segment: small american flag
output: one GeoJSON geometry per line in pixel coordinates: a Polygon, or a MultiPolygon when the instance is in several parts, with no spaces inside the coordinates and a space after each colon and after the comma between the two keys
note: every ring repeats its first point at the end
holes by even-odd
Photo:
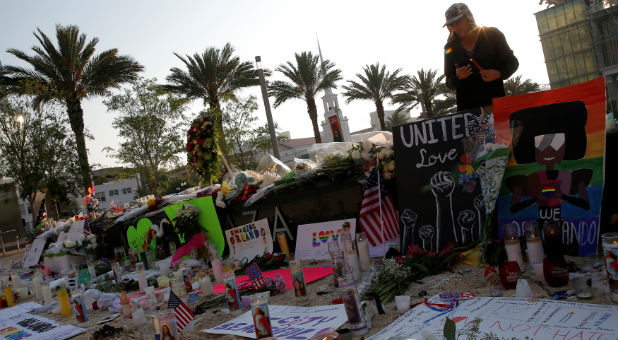
{"type": "Polygon", "coordinates": [[[364,196],[359,217],[359,223],[361,228],[367,235],[368,240],[373,247],[383,243],[382,234],[386,240],[390,240],[399,236],[399,218],[392,199],[390,195],[385,192],[383,179],[377,177],[381,175],[379,170],[373,170],[368,179],[367,188],[364,192],[364,196]],[[381,203],[382,209],[379,208],[381,203]]]}
{"type": "Polygon", "coordinates": [[[195,316],[193,312],[186,306],[186,304],[181,301],[174,292],[170,290],[170,296],[169,296],[167,309],[173,309],[176,318],[177,328],[180,333],[186,326],[195,316]]]}

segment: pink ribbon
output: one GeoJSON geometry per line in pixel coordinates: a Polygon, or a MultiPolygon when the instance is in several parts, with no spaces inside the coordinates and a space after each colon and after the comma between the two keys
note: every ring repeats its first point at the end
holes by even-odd
{"type": "Polygon", "coordinates": [[[185,255],[190,254],[192,250],[202,247],[207,239],[204,233],[200,232],[193,235],[190,241],[185,244],[177,249],[176,253],[174,254],[170,263],[170,266],[173,266],[176,261],[177,261],[185,255]]]}

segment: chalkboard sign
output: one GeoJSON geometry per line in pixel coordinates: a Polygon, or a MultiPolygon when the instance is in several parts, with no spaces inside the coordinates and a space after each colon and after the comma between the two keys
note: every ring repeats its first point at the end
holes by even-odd
{"type": "Polygon", "coordinates": [[[474,134],[474,129],[483,124],[489,128],[488,117],[481,117],[481,108],[454,113],[450,115],[410,123],[394,127],[393,132],[397,184],[399,203],[401,246],[405,254],[409,244],[415,244],[429,251],[440,251],[448,242],[467,243],[480,239],[484,216],[484,208],[480,182],[471,165],[474,152],[485,140],[474,134]]]}

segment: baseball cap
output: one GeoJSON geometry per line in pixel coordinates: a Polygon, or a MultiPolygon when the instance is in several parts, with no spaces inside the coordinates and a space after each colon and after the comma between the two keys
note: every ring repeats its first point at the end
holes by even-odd
{"type": "Polygon", "coordinates": [[[469,13],[471,13],[469,9],[466,4],[462,3],[455,3],[449,7],[445,13],[446,21],[443,27],[455,22],[459,20],[465,15],[469,13]]]}

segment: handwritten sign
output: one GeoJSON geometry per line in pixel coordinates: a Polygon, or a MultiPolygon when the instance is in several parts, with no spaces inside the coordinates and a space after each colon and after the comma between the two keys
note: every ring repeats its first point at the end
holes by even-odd
{"type": "MultiPolygon", "coordinates": [[[[396,338],[422,338],[419,330],[427,330],[441,339],[445,320],[447,316],[456,323],[457,332],[476,319],[481,319],[478,338],[490,333],[502,339],[558,339],[562,340],[575,339],[583,339],[606,340],[618,338],[618,306],[585,304],[580,303],[549,300],[544,300],[533,302],[526,299],[478,297],[474,299],[461,301],[460,305],[451,313],[436,317],[440,313],[429,308],[425,305],[421,305],[407,312],[394,322],[369,338],[367,340],[376,340],[396,338]]],[[[442,301],[434,298],[434,302],[442,301]]]]}
{"type": "Polygon", "coordinates": [[[467,243],[480,240],[484,209],[480,183],[471,164],[475,151],[489,139],[493,139],[493,132],[487,119],[480,117],[481,109],[472,109],[440,117],[397,126],[393,131],[396,168],[397,187],[399,194],[398,208],[400,220],[402,244],[405,250],[409,244],[416,244],[428,251],[439,251],[449,242],[467,243]]]}
{"type": "Polygon", "coordinates": [[[250,261],[257,256],[273,252],[273,243],[267,218],[231,229],[225,231],[226,242],[234,259],[242,260],[246,258],[249,262],[250,261]]]}
{"type": "Polygon", "coordinates": [[[22,267],[26,268],[37,265],[40,259],[41,255],[46,243],[46,239],[44,238],[40,237],[35,239],[31,245],[26,246],[26,250],[23,257],[22,262],[22,267]]]}
{"type": "Polygon", "coordinates": [[[328,245],[328,241],[333,240],[339,242],[341,248],[341,241],[340,236],[343,224],[348,221],[351,227],[350,230],[353,238],[355,234],[356,219],[347,219],[345,220],[340,220],[317,223],[301,225],[298,226],[296,242],[295,258],[302,260],[324,260],[329,259],[328,245]]]}
{"type": "MultiPolygon", "coordinates": [[[[273,305],[269,305],[270,318],[273,336],[280,340],[285,339],[307,339],[330,328],[337,329],[347,321],[344,304],[337,305],[304,307],[273,305]]],[[[240,316],[213,328],[207,329],[203,332],[214,334],[229,334],[256,339],[256,336],[251,311],[248,311],[240,316]]]]}

